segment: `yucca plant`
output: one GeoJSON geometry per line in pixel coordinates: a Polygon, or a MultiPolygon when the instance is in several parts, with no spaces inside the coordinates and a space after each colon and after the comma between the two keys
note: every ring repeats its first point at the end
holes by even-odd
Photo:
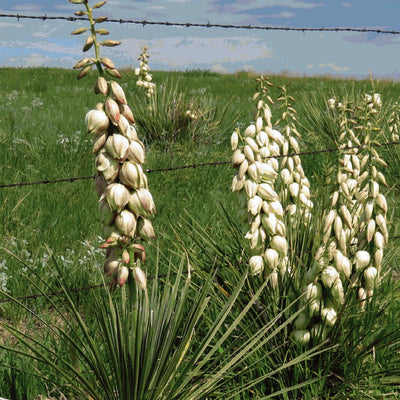
{"type": "Polygon", "coordinates": [[[214,98],[199,95],[193,96],[186,91],[179,88],[179,81],[167,80],[157,86],[157,90],[148,98],[141,93],[131,92],[130,97],[138,128],[146,143],[165,146],[170,146],[175,143],[190,145],[212,143],[216,137],[221,137],[221,132],[229,131],[234,127],[240,112],[234,111],[229,100],[222,105],[214,98]]]}
{"type": "MultiPolygon", "coordinates": [[[[34,362],[37,376],[55,385],[66,395],[90,399],[188,399],[222,398],[226,399],[249,398],[249,391],[259,393],[260,400],[275,397],[295,389],[288,386],[274,392],[268,389],[263,391],[259,387],[267,387],[281,371],[292,368],[318,354],[314,349],[284,361],[278,365],[270,364],[260,376],[257,365],[267,345],[296,318],[296,311],[286,322],[281,319],[288,309],[283,310],[260,328],[253,326],[253,333],[243,332],[241,328],[266,286],[261,286],[248,302],[237,308],[236,303],[248,282],[246,274],[239,277],[228,297],[222,298],[210,275],[199,280],[183,260],[176,271],[170,264],[168,277],[163,280],[156,273],[146,292],[133,285],[131,294],[126,286],[118,292],[111,293],[106,284],[102,293],[92,292],[94,315],[83,316],[76,301],[65,284],[54,256],[51,271],[57,281],[62,293],[56,297],[46,296],[46,280],[34,274],[33,269],[20,260],[30,273],[24,279],[43,293],[48,303],[48,310],[59,320],[56,326],[18,300],[13,300],[42,326],[42,332],[46,332],[47,342],[43,342],[35,332],[24,332],[4,323],[4,327],[19,341],[17,348],[1,344],[1,348],[34,362]],[[65,352],[66,346],[71,351],[65,352]]],[[[9,294],[2,293],[5,297],[12,298],[9,294]]],[[[311,382],[301,382],[300,387],[311,382]]]]}

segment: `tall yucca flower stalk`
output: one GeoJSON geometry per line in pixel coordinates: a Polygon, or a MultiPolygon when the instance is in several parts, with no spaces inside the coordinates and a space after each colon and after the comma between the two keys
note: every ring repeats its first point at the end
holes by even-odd
{"type": "Polygon", "coordinates": [[[397,101],[395,103],[391,105],[391,110],[388,119],[388,126],[389,132],[391,135],[391,139],[394,141],[399,141],[400,137],[399,135],[400,133],[400,106],[397,101]]]}
{"type": "Polygon", "coordinates": [[[387,185],[384,175],[380,170],[388,165],[379,155],[376,149],[379,144],[379,134],[381,129],[378,125],[379,116],[382,105],[381,96],[376,93],[372,95],[366,94],[363,103],[360,108],[359,125],[355,127],[362,139],[363,149],[363,155],[360,166],[360,174],[359,181],[361,197],[359,201],[361,205],[358,234],[358,249],[354,259],[355,272],[352,278],[353,284],[358,286],[358,296],[362,306],[373,296],[374,288],[379,285],[384,248],[386,247],[388,242],[387,217],[387,202],[385,197],[381,192],[381,187],[387,185]]]}
{"type": "Polygon", "coordinates": [[[138,58],[139,62],[139,68],[135,68],[135,73],[138,77],[136,84],[139,87],[144,89],[148,98],[150,98],[154,95],[155,89],[155,85],[152,81],[152,74],[149,73],[149,60],[150,56],[148,52],[148,47],[143,45],[141,54],[138,58]]]}
{"type": "Polygon", "coordinates": [[[335,324],[339,312],[345,301],[344,283],[350,280],[352,273],[352,264],[351,257],[348,253],[349,245],[353,244],[360,211],[358,204],[358,178],[360,174],[360,160],[354,144],[361,145],[353,131],[354,119],[354,110],[351,103],[338,103],[333,99],[329,99],[328,105],[333,117],[339,125],[341,131],[338,142],[339,154],[339,164],[336,177],[336,187],[330,198],[330,205],[325,214],[322,225],[322,243],[316,253],[313,265],[309,269],[306,276],[305,299],[308,303],[307,312],[302,317],[302,321],[296,324],[311,333],[308,338],[317,336],[322,338],[326,337],[329,328],[335,324]]]}
{"type": "Polygon", "coordinates": [[[251,273],[255,275],[263,273],[265,278],[270,277],[271,287],[276,288],[279,281],[279,273],[284,275],[288,266],[286,230],[283,218],[284,212],[274,185],[278,174],[279,163],[276,157],[280,155],[280,148],[284,142],[284,137],[280,132],[272,128],[272,114],[268,103],[274,103],[268,93],[268,87],[272,85],[265,77],[257,78],[258,89],[253,98],[256,102],[255,121],[244,130],[243,137],[238,129],[231,135],[231,142],[233,153],[232,160],[233,164],[237,169],[237,173],[233,179],[232,190],[239,191],[246,205],[248,225],[249,229],[245,236],[249,244],[249,265],[251,273]]]}
{"type": "Polygon", "coordinates": [[[295,153],[300,153],[300,147],[297,139],[301,137],[296,126],[297,120],[296,116],[297,112],[294,107],[295,100],[292,96],[288,95],[286,87],[282,85],[282,95],[276,100],[281,103],[279,108],[282,112],[281,117],[274,125],[282,125],[281,130],[284,138],[284,142],[281,148],[283,156],[287,155],[289,156],[280,158],[280,169],[279,173],[284,187],[280,194],[282,203],[288,214],[292,220],[294,215],[300,215],[302,223],[306,223],[310,219],[313,206],[310,193],[310,183],[304,172],[300,156],[295,153]]]}
{"type": "Polygon", "coordinates": [[[107,2],[101,1],[90,7],[87,0],[69,0],[75,4],[83,4],[86,10],[76,12],[75,15],[87,15],[90,22],[90,28],[79,28],[71,34],[80,34],[90,31],[82,51],[87,51],[94,46],[95,58],[83,58],[73,67],[81,69],[77,79],[83,78],[95,64],[99,73],[94,89],[95,93],[103,96],[103,100],[92,110],[86,114],[86,123],[88,132],[93,137],[93,152],[96,156],[95,165],[97,170],[96,183],[96,190],[99,196],[100,219],[103,224],[106,241],[101,247],[106,249],[106,258],[103,271],[112,278],[112,286],[123,286],[131,274],[141,289],[145,290],[147,286],[145,275],[139,264],[145,261],[145,251],[141,241],[156,237],[149,218],[155,213],[155,205],[147,184],[147,179],[142,167],[145,157],[145,149],[143,144],[138,138],[131,109],[128,105],[122,87],[113,80],[107,80],[106,77],[121,77],[111,60],[100,56],[100,46],[115,46],[121,43],[113,40],[98,42],[98,35],[108,34],[107,30],[95,28],[97,24],[105,21],[106,17],[93,18],[93,10],[101,7],[107,2]]]}

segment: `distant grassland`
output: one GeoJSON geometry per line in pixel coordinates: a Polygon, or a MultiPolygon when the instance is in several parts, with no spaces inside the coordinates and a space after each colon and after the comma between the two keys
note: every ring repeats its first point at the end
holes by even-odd
{"type": "MultiPolygon", "coordinates": [[[[77,82],[75,71],[56,69],[20,69],[2,68],[0,72],[0,184],[19,182],[30,182],[91,175],[95,173],[90,137],[85,131],[85,114],[101,100],[92,91],[96,77],[95,73],[77,82]]],[[[97,211],[97,198],[92,180],[80,181],[0,189],[0,244],[18,254],[27,261],[39,266],[47,259],[47,244],[65,265],[66,277],[75,285],[97,283],[86,263],[89,256],[87,242],[96,250],[102,233],[97,211]]],[[[245,73],[225,75],[200,71],[176,72],[156,72],[152,75],[157,87],[167,81],[176,83],[178,89],[195,98],[212,98],[216,103],[229,106],[220,130],[212,139],[202,142],[180,141],[168,146],[158,143],[148,143],[145,168],[153,169],[216,161],[229,161],[231,154],[229,140],[232,129],[227,127],[235,112],[241,112],[234,125],[244,129],[253,119],[254,104],[251,100],[255,90],[255,76],[245,73]]],[[[229,164],[147,174],[149,186],[156,203],[157,213],[154,222],[160,248],[167,248],[174,239],[173,229],[178,229],[187,212],[211,232],[219,227],[218,213],[220,204],[230,213],[237,213],[237,198],[231,191],[231,180],[234,173],[229,164]]],[[[303,135],[302,150],[314,150],[332,146],[332,142],[324,134],[317,140],[316,130],[307,117],[310,100],[322,104],[334,94],[363,93],[372,89],[371,81],[340,80],[326,77],[298,78],[274,75],[271,79],[275,86],[271,90],[271,96],[279,95],[278,85],[288,85],[288,91],[296,100],[296,107],[299,112],[299,130],[303,135]]],[[[15,296],[26,294],[23,284],[17,280],[20,267],[2,252],[0,258],[0,271],[3,275],[3,286],[15,296]]],[[[314,184],[319,184],[325,167],[335,157],[335,153],[302,157],[306,173],[314,184]]],[[[376,80],[373,84],[375,92],[380,92],[385,104],[397,102],[400,86],[397,82],[376,80]]],[[[385,149],[389,163],[387,178],[392,193],[396,193],[398,182],[398,151],[385,149]]],[[[134,112],[137,105],[132,101],[134,92],[140,94],[133,71],[124,71],[121,83],[134,112]]],[[[154,247],[148,250],[147,268],[151,269],[156,252],[154,247]]],[[[102,262],[102,252],[95,250],[95,256],[102,262]]],[[[389,196],[390,206],[395,206],[394,196],[389,196]]],[[[275,120],[280,115],[273,109],[275,120]]]]}

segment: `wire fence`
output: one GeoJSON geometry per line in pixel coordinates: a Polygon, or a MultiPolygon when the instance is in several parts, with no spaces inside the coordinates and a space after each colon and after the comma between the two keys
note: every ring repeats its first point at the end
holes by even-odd
{"type": "MultiPolygon", "coordinates": [[[[183,27],[212,28],[235,29],[260,30],[273,31],[285,31],[308,32],[354,32],[363,33],[367,32],[381,34],[399,35],[400,31],[362,27],[364,28],[344,27],[298,27],[276,26],[239,25],[228,24],[204,23],[178,22],[158,21],[123,19],[117,19],[107,18],[105,22],[124,24],[133,24],[145,26],[148,25],[157,25],[171,27],[183,27]]],[[[40,16],[16,14],[0,14],[0,18],[15,18],[19,21],[21,19],[32,19],[45,21],[48,20],[62,20],[71,22],[82,21],[88,21],[88,18],[84,17],[60,16],[49,16],[45,14],[40,16]]]]}
{"type": "MultiPolygon", "coordinates": [[[[73,177],[50,180],[49,179],[33,182],[20,182],[16,183],[0,184],[0,189],[4,188],[19,187],[37,185],[58,183],[65,182],[73,182],[79,180],[87,180],[94,179],[97,175],[90,175],[88,176],[73,177]]],[[[214,162],[200,163],[196,163],[179,166],[154,169],[145,169],[145,173],[164,172],[169,172],[186,169],[194,169],[209,166],[218,166],[231,164],[231,161],[212,161],[214,162]]],[[[333,152],[364,148],[366,146],[347,146],[338,148],[338,147],[316,150],[312,150],[288,154],[286,155],[280,155],[265,157],[266,159],[271,158],[281,158],[297,156],[304,156],[321,154],[326,153],[333,153],[333,152]]],[[[375,147],[384,147],[400,145],[400,141],[393,141],[380,144],[375,143],[371,146],[375,147]]]]}
{"type": "MultiPolygon", "coordinates": [[[[368,33],[395,35],[399,35],[400,31],[370,28],[365,27],[361,28],[349,27],[298,27],[276,26],[241,25],[206,23],[176,22],[124,19],[117,19],[107,18],[105,22],[124,24],[131,24],[145,26],[150,26],[154,25],[170,27],[197,28],[211,28],[234,29],[257,30],[271,31],[316,32],[345,32],[368,33]]],[[[96,175],[64,178],[50,180],[49,179],[33,182],[20,182],[16,183],[0,184],[0,189],[5,188],[18,187],[68,182],[74,182],[80,180],[89,180],[94,179],[96,175]]],[[[87,17],[57,16],[40,15],[40,16],[17,14],[0,14],[0,18],[15,18],[19,21],[22,19],[29,19],[45,21],[50,20],[61,20],[70,22],[83,21],[88,21],[87,17]]],[[[172,167],[153,169],[146,169],[145,173],[164,172],[168,172],[186,169],[194,169],[202,167],[225,165],[231,164],[231,161],[214,161],[205,163],[196,163],[185,165],[172,167]]],[[[266,158],[278,158],[309,155],[314,155],[326,153],[331,153],[344,150],[359,149],[365,146],[350,146],[352,147],[332,148],[306,151],[284,155],[272,156],[266,158]]],[[[47,293],[35,294],[14,298],[0,299],[0,303],[37,299],[43,297],[51,297],[63,294],[62,290],[47,293]]],[[[76,288],[70,288],[69,291],[73,293],[90,290],[98,288],[104,288],[107,284],[99,284],[76,288]]],[[[400,144],[399,140],[385,143],[372,145],[376,147],[394,146],[400,144]]],[[[391,237],[392,240],[400,239],[400,235],[391,237]]],[[[154,279],[154,277],[149,277],[146,279],[154,279]]]]}

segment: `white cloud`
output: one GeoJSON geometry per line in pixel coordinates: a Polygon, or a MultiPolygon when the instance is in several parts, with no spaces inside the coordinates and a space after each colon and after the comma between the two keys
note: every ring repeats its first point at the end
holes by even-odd
{"type": "Polygon", "coordinates": [[[315,66],[313,64],[309,64],[305,67],[308,69],[311,69],[315,66]]]}
{"type": "MultiPolygon", "coordinates": [[[[245,62],[255,60],[263,60],[268,58],[275,57],[273,51],[259,38],[255,36],[248,36],[242,37],[238,36],[228,37],[191,37],[171,37],[148,40],[147,44],[151,52],[151,60],[157,60],[158,63],[165,64],[172,68],[178,68],[187,67],[192,64],[216,64],[241,62],[245,62]]],[[[137,49],[144,43],[136,39],[128,38],[122,40],[122,45],[117,48],[117,57],[126,62],[126,54],[132,55],[132,49],[137,49]]]]}
{"type": "Polygon", "coordinates": [[[223,65],[221,64],[213,64],[209,69],[212,72],[225,74],[230,72],[229,71],[226,67],[221,66],[223,65]]]}
{"type": "Polygon", "coordinates": [[[12,7],[15,11],[22,12],[38,12],[42,11],[42,7],[37,4],[31,3],[27,3],[25,4],[17,5],[13,7],[12,7]]]}
{"type": "Polygon", "coordinates": [[[296,16],[297,15],[293,12],[288,11],[284,11],[282,12],[277,14],[267,15],[267,17],[278,18],[292,18],[296,16]]]}
{"type": "Polygon", "coordinates": [[[40,31],[34,32],[33,31],[32,36],[40,38],[47,38],[59,30],[59,27],[51,27],[48,25],[44,25],[46,26],[42,26],[40,31]]]}
{"type": "Polygon", "coordinates": [[[322,63],[318,65],[320,66],[318,67],[323,68],[329,68],[336,72],[341,72],[348,71],[351,69],[348,67],[341,67],[336,65],[332,63],[322,63]]]}
{"type": "Polygon", "coordinates": [[[14,48],[33,49],[37,51],[41,51],[44,53],[57,53],[73,55],[75,56],[80,54],[80,46],[73,45],[72,43],[70,47],[51,42],[41,41],[36,42],[20,41],[21,40],[13,41],[0,41],[0,47],[7,48],[14,48]]]}
{"type": "Polygon", "coordinates": [[[228,3],[225,5],[229,8],[235,9],[242,12],[246,10],[273,7],[284,7],[298,9],[311,9],[316,7],[323,6],[323,4],[312,3],[300,0],[247,0],[249,1],[244,1],[240,3],[236,1],[236,4],[228,3]]]}
{"type": "Polygon", "coordinates": [[[22,28],[24,25],[20,23],[14,23],[0,22],[0,28],[11,28],[9,27],[18,28],[22,28]]]}
{"type": "Polygon", "coordinates": [[[42,66],[51,59],[47,56],[43,56],[42,54],[34,53],[33,53],[25,57],[24,58],[24,66],[29,67],[37,67],[42,66]]]}

